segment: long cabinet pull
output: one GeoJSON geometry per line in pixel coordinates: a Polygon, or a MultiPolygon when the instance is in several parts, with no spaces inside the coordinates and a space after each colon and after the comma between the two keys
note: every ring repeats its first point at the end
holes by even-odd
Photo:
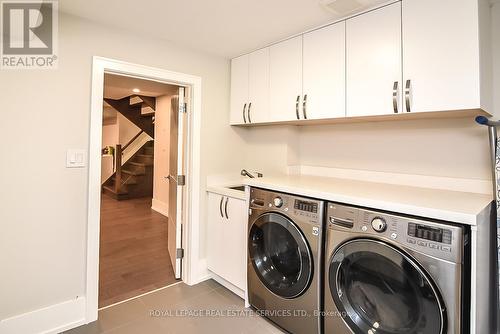
{"type": "Polygon", "coordinates": [[[229,198],[227,197],[226,196],[225,207],[224,209],[226,218],[229,219],[228,214],[228,202],[229,198]]]}
{"type": "Polygon", "coordinates": [[[219,204],[220,214],[223,219],[224,217],[223,213],[222,209],[223,211],[222,207],[224,198],[225,197],[221,196],[220,205],[219,204]]]}
{"type": "Polygon", "coordinates": [[[406,110],[408,113],[411,112],[411,80],[407,80],[406,82],[405,89],[405,100],[406,110]]]}
{"type": "Polygon", "coordinates": [[[243,107],[243,118],[245,125],[247,122],[246,117],[245,112],[246,114],[246,110],[247,104],[245,103],[243,107]]]}
{"type": "Polygon", "coordinates": [[[305,94],[303,99],[303,103],[302,107],[303,109],[303,113],[304,119],[307,119],[307,94],[305,94]]]}
{"type": "Polygon", "coordinates": [[[300,119],[299,110],[300,96],[299,94],[296,99],[296,116],[299,121],[300,119]]]}
{"type": "Polygon", "coordinates": [[[393,95],[392,93],[393,105],[394,113],[399,113],[399,104],[398,100],[399,90],[399,83],[400,82],[396,81],[393,86],[393,95]]]}
{"type": "Polygon", "coordinates": [[[251,121],[251,109],[252,103],[250,102],[248,106],[247,116],[248,120],[249,123],[253,123],[251,121]]]}

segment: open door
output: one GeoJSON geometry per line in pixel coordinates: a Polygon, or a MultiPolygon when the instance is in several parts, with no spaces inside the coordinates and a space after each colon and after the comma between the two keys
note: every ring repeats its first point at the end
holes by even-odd
{"type": "Polygon", "coordinates": [[[182,240],[182,222],[183,212],[184,186],[186,181],[184,161],[185,143],[186,110],[185,99],[185,87],[179,87],[178,96],[174,96],[171,103],[172,109],[170,117],[170,146],[169,169],[169,198],[168,247],[176,279],[181,278],[181,263],[183,255],[182,240]]]}

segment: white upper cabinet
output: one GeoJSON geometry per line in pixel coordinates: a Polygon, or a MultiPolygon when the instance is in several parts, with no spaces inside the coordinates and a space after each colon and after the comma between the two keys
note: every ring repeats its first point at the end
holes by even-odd
{"type": "Polygon", "coordinates": [[[418,112],[469,109],[481,108],[480,79],[478,0],[403,0],[403,69],[405,90],[404,94],[405,106],[404,111],[418,112]]]}
{"type": "Polygon", "coordinates": [[[287,121],[299,119],[300,113],[302,90],[302,35],[274,45],[270,47],[270,108],[269,121],[287,121]]]}
{"type": "Polygon", "coordinates": [[[247,110],[247,121],[250,123],[259,123],[268,121],[269,111],[269,48],[265,48],[254,52],[249,55],[249,94],[247,110]]]}
{"type": "Polygon", "coordinates": [[[246,123],[246,115],[248,104],[249,82],[249,55],[245,55],[238,57],[231,60],[231,84],[230,123],[234,125],[242,124],[246,123]]]}
{"type": "Polygon", "coordinates": [[[345,22],[341,22],[303,35],[303,96],[301,114],[302,118],[313,119],[335,118],[345,116],[345,28],[345,22]]]}
{"type": "Polygon", "coordinates": [[[396,3],[350,19],[346,21],[347,67],[347,89],[346,93],[347,99],[347,117],[357,116],[390,114],[402,111],[402,98],[401,94],[402,82],[402,66],[401,62],[402,52],[401,27],[401,3],[396,3]]]}

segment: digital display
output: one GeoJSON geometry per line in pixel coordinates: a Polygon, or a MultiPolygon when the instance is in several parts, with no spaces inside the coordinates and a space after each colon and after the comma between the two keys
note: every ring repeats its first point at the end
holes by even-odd
{"type": "Polygon", "coordinates": [[[428,240],[441,243],[451,244],[451,231],[439,228],[431,227],[426,225],[411,223],[408,226],[408,235],[412,237],[428,240]]]}
{"type": "Polygon", "coordinates": [[[294,209],[298,210],[305,211],[313,213],[317,213],[318,211],[318,204],[314,202],[310,202],[299,200],[295,200],[294,207],[294,209]]]}

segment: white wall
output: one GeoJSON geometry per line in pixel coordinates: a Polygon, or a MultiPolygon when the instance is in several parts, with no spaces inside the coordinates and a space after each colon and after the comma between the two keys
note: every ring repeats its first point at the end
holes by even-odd
{"type": "MultiPolygon", "coordinates": [[[[115,146],[119,141],[119,128],[118,121],[114,119],[114,123],[103,124],[102,131],[102,147],[111,146],[115,146]]],[[[104,155],[106,156],[102,156],[101,167],[101,183],[104,183],[113,173],[113,156],[109,155],[104,155]]]]}
{"type": "MultiPolygon", "coordinates": [[[[133,32],[120,31],[61,14],[59,32],[59,68],[55,70],[2,71],[0,75],[0,93],[2,97],[0,132],[4,138],[17,138],[15,143],[0,141],[0,151],[8,158],[0,164],[1,203],[0,218],[2,229],[0,236],[0,261],[1,265],[0,286],[0,320],[81,296],[85,293],[85,269],[87,209],[87,169],[65,169],[66,149],[71,148],[89,148],[91,68],[92,56],[96,55],[202,76],[202,181],[210,173],[235,170],[241,155],[237,145],[242,139],[228,126],[229,82],[229,62],[225,59],[203,54],[176,46],[166,41],[152,40],[145,36],[134,36],[133,32]],[[217,157],[210,154],[218,149],[217,157]]],[[[202,210],[206,207],[202,196],[202,210]]],[[[205,226],[202,215],[201,226],[205,226]]]]}
{"type": "Polygon", "coordinates": [[[496,0],[492,8],[492,29],[493,51],[493,101],[496,118],[500,118],[500,1],[496,0]]]}
{"type": "Polygon", "coordinates": [[[486,128],[475,124],[473,117],[465,119],[400,121],[369,123],[343,124],[315,127],[303,127],[300,131],[300,144],[299,152],[301,165],[329,167],[411,174],[487,180],[491,179],[488,139],[486,128]]]}

